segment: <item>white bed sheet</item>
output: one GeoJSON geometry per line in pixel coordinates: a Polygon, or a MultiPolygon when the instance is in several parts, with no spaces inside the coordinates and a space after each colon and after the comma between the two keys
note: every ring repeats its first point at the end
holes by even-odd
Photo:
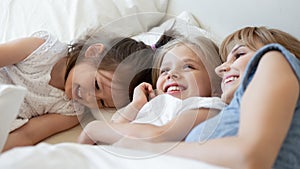
{"type": "Polygon", "coordinates": [[[198,161],[187,159],[164,155],[165,154],[155,155],[148,153],[130,150],[117,147],[107,146],[103,146],[81,145],[73,143],[65,143],[53,145],[43,143],[33,147],[26,147],[14,149],[0,155],[0,168],[5,169],[22,169],[26,168],[35,169],[52,169],[56,168],[71,169],[141,169],[153,169],[157,168],[162,169],[221,169],[221,167],[211,165],[198,161]]]}

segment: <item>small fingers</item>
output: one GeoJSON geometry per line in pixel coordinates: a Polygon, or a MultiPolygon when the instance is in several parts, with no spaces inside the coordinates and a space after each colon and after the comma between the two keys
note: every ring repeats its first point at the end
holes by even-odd
{"type": "Polygon", "coordinates": [[[161,94],[162,94],[164,93],[160,90],[156,89],[155,90],[151,90],[153,91],[149,93],[149,98],[148,99],[150,100],[157,96],[161,94]]]}

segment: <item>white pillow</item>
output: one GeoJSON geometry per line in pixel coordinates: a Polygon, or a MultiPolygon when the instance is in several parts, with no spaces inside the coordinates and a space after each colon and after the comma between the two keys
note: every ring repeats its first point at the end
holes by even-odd
{"type": "Polygon", "coordinates": [[[0,153],[6,141],[10,128],[10,126],[12,122],[16,117],[19,112],[19,108],[22,102],[27,91],[24,87],[11,85],[7,85],[1,84],[0,87],[0,138],[0,153]]]}
{"type": "Polygon", "coordinates": [[[77,38],[86,31],[94,27],[106,26],[115,22],[119,22],[118,26],[119,30],[128,32],[132,34],[136,34],[147,30],[155,25],[157,25],[165,15],[168,3],[168,0],[153,0],[149,1],[131,0],[60,0],[56,1],[50,0],[1,0],[0,7],[0,23],[1,27],[0,36],[0,42],[4,42],[8,40],[30,35],[35,32],[41,30],[46,30],[59,37],[61,41],[68,42],[77,38]]]}
{"type": "Polygon", "coordinates": [[[212,40],[218,45],[220,41],[211,33],[201,28],[199,24],[191,13],[186,11],[182,11],[178,16],[168,16],[169,19],[168,19],[158,26],[153,28],[150,30],[146,32],[133,36],[134,39],[142,41],[147,44],[150,45],[155,44],[160,37],[161,35],[170,30],[174,30],[184,36],[187,37],[197,36],[202,35],[212,40]]]}

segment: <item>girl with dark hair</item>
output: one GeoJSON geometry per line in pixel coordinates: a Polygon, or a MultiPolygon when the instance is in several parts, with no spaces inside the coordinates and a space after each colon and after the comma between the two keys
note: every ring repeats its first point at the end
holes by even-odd
{"type": "MultiPolygon", "coordinates": [[[[5,146],[4,151],[17,146],[33,145],[50,136],[61,131],[68,129],[78,124],[78,118],[84,111],[84,105],[91,108],[123,106],[129,103],[129,92],[134,88],[128,85],[135,85],[137,81],[146,81],[151,83],[151,74],[146,70],[152,67],[153,51],[151,47],[135,40],[130,38],[118,37],[112,37],[113,33],[109,33],[110,37],[107,37],[108,32],[102,33],[96,33],[91,36],[87,36],[81,40],[69,45],[61,42],[54,36],[46,32],[41,31],[35,33],[30,37],[15,40],[0,45],[0,84],[8,84],[19,85],[27,88],[28,92],[22,105],[19,113],[16,119],[13,123],[5,146]],[[113,85],[113,75],[117,69],[123,70],[122,74],[117,76],[122,78],[125,82],[113,85]],[[114,103],[112,90],[117,87],[115,97],[117,102],[114,103]],[[123,94],[118,94],[117,89],[121,87],[123,94]]],[[[116,83],[121,79],[115,78],[116,83]]]]}

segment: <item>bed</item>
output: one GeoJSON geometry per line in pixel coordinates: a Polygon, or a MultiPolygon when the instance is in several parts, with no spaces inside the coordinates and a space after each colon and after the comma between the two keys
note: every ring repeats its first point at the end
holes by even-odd
{"type": "MultiPolygon", "coordinates": [[[[225,1],[209,0],[187,0],[183,1],[177,0],[154,0],[150,1],[132,0],[64,0],[60,1],[46,0],[2,0],[0,4],[0,23],[1,27],[0,36],[0,43],[17,38],[27,36],[38,30],[46,30],[58,36],[61,41],[68,42],[81,36],[93,28],[98,27],[107,27],[125,36],[132,36],[149,44],[153,44],[160,34],[169,29],[175,19],[179,19],[198,29],[206,36],[210,37],[218,43],[227,35],[235,30],[248,25],[263,25],[281,29],[286,31],[300,39],[300,22],[297,22],[297,12],[300,2],[296,0],[290,0],[288,4],[278,0],[269,0],[261,1],[257,0],[247,1],[229,0],[225,1]],[[149,34],[152,30],[156,35],[149,34]],[[127,27],[118,25],[132,25],[127,27]]],[[[106,146],[99,147],[75,144],[76,140],[84,125],[94,119],[109,120],[116,109],[102,109],[100,110],[90,110],[83,119],[81,124],[73,128],[50,137],[36,146],[11,151],[0,155],[0,168],[52,168],[56,167],[65,168],[153,168],[160,166],[159,168],[220,168],[202,162],[162,155],[151,158],[147,153],[106,146]],[[25,163],[16,164],[14,160],[25,163]]],[[[0,120],[3,129],[3,119],[8,119],[2,114],[12,111],[8,106],[16,106],[16,101],[9,104],[0,104],[2,112],[0,120]]],[[[0,93],[0,101],[7,100],[4,96],[0,93]]],[[[13,94],[9,97],[21,97],[13,94]]],[[[2,129],[0,134],[8,132],[2,129]]],[[[185,29],[180,26],[175,29],[185,29]]],[[[0,140],[6,138],[1,135],[0,140]]],[[[187,30],[186,35],[190,35],[187,30]]]]}

